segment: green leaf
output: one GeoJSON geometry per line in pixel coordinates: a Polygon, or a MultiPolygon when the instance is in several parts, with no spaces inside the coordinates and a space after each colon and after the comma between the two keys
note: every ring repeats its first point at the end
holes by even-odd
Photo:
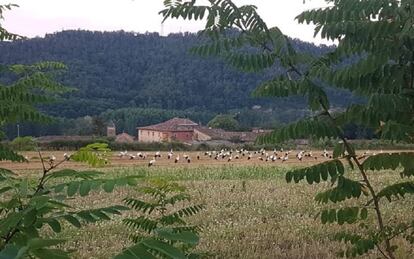
{"type": "Polygon", "coordinates": [[[25,254],[26,256],[27,247],[21,247],[14,244],[7,244],[0,252],[0,259],[11,259],[11,258],[15,259],[24,258],[25,254]]]}
{"type": "Polygon", "coordinates": [[[339,142],[341,143],[336,144],[333,151],[333,157],[334,159],[339,158],[341,158],[345,153],[345,146],[343,142],[339,142]]]}
{"type": "Polygon", "coordinates": [[[50,198],[42,195],[43,196],[36,196],[32,198],[29,202],[31,204],[37,209],[39,209],[43,207],[49,202],[50,198]]]}
{"type": "Polygon", "coordinates": [[[62,250],[56,249],[50,249],[40,248],[42,249],[37,249],[33,251],[31,251],[35,256],[41,259],[48,259],[52,258],[57,259],[69,259],[70,257],[68,253],[62,250]]]}
{"type": "Polygon", "coordinates": [[[93,217],[90,211],[80,211],[82,212],[78,212],[75,214],[87,222],[92,223],[96,222],[97,221],[96,218],[93,217]]]}
{"type": "Polygon", "coordinates": [[[178,249],[171,245],[165,242],[157,240],[152,239],[148,239],[143,241],[142,240],[142,244],[147,247],[156,251],[169,258],[180,259],[185,259],[186,257],[184,253],[178,249]]]}
{"type": "Polygon", "coordinates": [[[55,233],[60,233],[61,231],[61,226],[59,222],[55,219],[47,219],[46,223],[50,226],[55,233]]]}
{"type": "Polygon", "coordinates": [[[259,144],[270,144],[281,143],[293,139],[311,138],[313,137],[317,138],[330,137],[338,137],[338,133],[335,127],[325,118],[319,117],[321,118],[315,118],[303,120],[297,122],[289,125],[264,136],[259,136],[256,142],[259,144]]]}
{"type": "Polygon", "coordinates": [[[341,202],[347,199],[355,198],[359,198],[363,193],[364,185],[360,182],[349,179],[342,176],[338,176],[335,180],[337,183],[336,187],[323,192],[318,193],[315,197],[315,200],[320,203],[326,203],[331,202],[336,203],[341,202]]]}
{"type": "Polygon", "coordinates": [[[367,212],[365,208],[353,207],[343,207],[345,208],[335,209],[323,210],[321,214],[321,220],[322,224],[332,223],[336,222],[340,225],[342,225],[346,223],[351,224],[352,224],[358,221],[358,220],[362,220],[366,219],[367,212]]]}
{"type": "Polygon", "coordinates": [[[367,219],[368,215],[368,210],[365,208],[363,208],[360,212],[360,218],[363,220],[367,219]]]}
{"type": "Polygon", "coordinates": [[[25,198],[26,198],[28,190],[28,181],[27,179],[23,179],[20,183],[19,189],[19,193],[20,197],[25,198]]]}
{"type": "Polygon", "coordinates": [[[78,228],[82,227],[81,226],[81,224],[77,218],[71,215],[66,215],[64,216],[63,216],[66,221],[67,221],[74,226],[78,228]]]}
{"type": "Polygon", "coordinates": [[[13,179],[16,174],[10,170],[9,169],[1,168],[0,169],[0,181],[9,180],[9,179],[13,179]]]}
{"type": "Polygon", "coordinates": [[[105,182],[103,186],[103,190],[108,193],[111,193],[114,189],[116,182],[115,180],[109,180],[105,182]]]}
{"type": "Polygon", "coordinates": [[[332,180],[336,180],[340,176],[344,174],[344,166],[340,160],[332,160],[330,161],[324,162],[310,167],[297,169],[292,171],[287,172],[286,177],[287,182],[290,183],[293,179],[295,183],[297,183],[306,178],[308,184],[319,183],[321,179],[325,181],[328,180],[328,173],[332,180]]]}
{"type": "Polygon", "coordinates": [[[29,240],[28,245],[29,249],[33,249],[33,250],[46,247],[55,246],[63,243],[67,241],[66,240],[60,239],[47,239],[35,238],[29,240]]]}
{"type": "Polygon", "coordinates": [[[26,213],[25,214],[23,218],[23,225],[26,227],[32,226],[35,222],[37,217],[37,210],[33,208],[26,213]]]}
{"type": "Polygon", "coordinates": [[[82,148],[71,156],[71,160],[79,162],[83,162],[87,163],[92,166],[96,167],[100,167],[106,165],[108,160],[108,156],[110,152],[110,149],[108,148],[108,144],[104,143],[93,143],[95,144],[90,144],[85,147],[82,148]]]}
{"type": "Polygon", "coordinates": [[[69,184],[67,188],[67,194],[69,197],[74,196],[77,192],[79,188],[80,184],[79,182],[73,182],[69,184]]]}
{"type": "MultiPolygon", "coordinates": [[[[0,144],[0,161],[4,161],[21,162],[26,162],[26,159],[22,156],[18,154],[2,144],[0,144]]],[[[6,173],[9,174],[11,173],[11,171],[6,169],[1,169],[0,171],[0,175],[2,175],[6,173]]],[[[0,108],[0,118],[4,118],[7,116],[3,116],[0,108]]],[[[10,174],[12,175],[14,175],[14,174],[10,174]]],[[[0,107],[1,109],[1,104],[0,107]]]]}
{"type": "Polygon", "coordinates": [[[414,153],[410,152],[403,152],[401,153],[384,153],[369,157],[363,162],[363,166],[365,170],[385,170],[389,169],[394,170],[401,165],[404,168],[414,168],[414,153]]]}
{"type": "Polygon", "coordinates": [[[82,181],[80,184],[79,192],[80,196],[85,197],[83,196],[87,196],[91,190],[91,182],[89,181],[82,181]]]}
{"type": "Polygon", "coordinates": [[[98,209],[99,210],[92,210],[92,214],[99,218],[99,219],[104,220],[110,220],[110,217],[105,214],[105,213],[98,209]]]}
{"type": "Polygon", "coordinates": [[[126,218],[128,219],[123,219],[123,223],[127,226],[134,229],[141,230],[146,231],[144,232],[150,233],[155,229],[156,229],[159,224],[158,221],[147,218],[143,216],[140,216],[140,217],[132,219],[126,218]]]}
{"type": "Polygon", "coordinates": [[[193,232],[183,231],[185,232],[175,233],[169,229],[162,228],[160,229],[156,229],[155,231],[159,237],[160,237],[167,240],[174,241],[178,241],[182,242],[186,244],[194,245],[198,245],[199,239],[198,235],[193,232]]]}
{"type": "Polygon", "coordinates": [[[157,257],[148,252],[147,247],[140,243],[139,244],[132,246],[123,251],[122,253],[115,256],[114,259],[156,259],[157,257]]]}
{"type": "Polygon", "coordinates": [[[414,194],[414,182],[412,181],[408,181],[410,182],[405,182],[394,184],[387,186],[381,190],[377,193],[378,198],[383,198],[385,197],[390,202],[392,201],[392,197],[394,197],[398,199],[401,198],[405,198],[406,193],[407,194],[414,194]]]}
{"type": "Polygon", "coordinates": [[[52,173],[48,175],[48,178],[52,179],[61,178],[71,177],[72,178],[91,179],[95,178],[96,176],[103,175],[103,173],[102,172],[94,171],[78,171],[70,169],[62,169],[64,170],[57,171],[52,173]]]}
{"type": "Polygon", "coordinates": [[[6,218],[3,218],[0,222],[0,235],[2,236],[7,233],[10,229],[14,228],[18,225],[20,220],[23,218],[24,214],[22,212],[16,213],[18,212],[11,212],[13,213],[9,213],[6,218]]]}

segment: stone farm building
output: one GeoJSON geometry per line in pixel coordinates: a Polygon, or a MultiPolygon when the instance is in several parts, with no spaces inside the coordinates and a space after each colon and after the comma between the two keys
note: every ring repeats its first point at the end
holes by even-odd
{"type": "Polygon", "coordinates": [[[173,118],[165,122],[153,125],[138,128],[138,142],[167,142],[176,141],[185,142],[189,142],[193,141],[194,129],[198,124],[188,119],[177,118],[173,118]]]}
{"type": "Polygon", "coordinates": [[[202,126],[188,119],[178,118],[174,118],[165,122],[153,125],[137,128],[138,132],[138,142],[168,142],[175,141],[191,143],[195,141],[200,142],[218,140],[231,141],[236,139],[242,142],[253,142],[257,136],[267,132],[268,131],[236,132],[231,132],[220,129],[214,129],[202,126]]]}

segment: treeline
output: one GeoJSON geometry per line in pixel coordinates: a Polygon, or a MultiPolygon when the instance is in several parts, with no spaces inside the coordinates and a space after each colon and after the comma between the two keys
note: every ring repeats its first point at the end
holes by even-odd
{"type": "MultiPolygon", "coordinates": [[[[189,53],[190,48],[199,44],[202,40],[194,34],[172,34],[167,37],[162,37],[155,33],[149,34],[138,34],[123,32],[66,31],[48,35],[44,38],[38,38],[10,43],[0,43],[0,63],[31,63],[43,60],[61,61],[68,66],[67,72],[59,76],[63,83],[79,90],[65,96],[65,100],[55,105],[47,106],[48,113],[61,117],[73,118],[89,115],[97,115],[109,109],[130,108],[134,107],[185,110],[189,109],[204,110],[221,113],[230,109],[250,107],[254,105],[262,105],[275,108],[289,107],[290,108],[305,107],[301,98],[296,98],[273,101],[255,99],[250,96],[251,91],[265,78],[269,77],[271,73],[242,73],[230,67],[218,59],[204,59],[189,53]]],[[[296,48],[313,55],[319,55],[326,51],[327,47],[318,47],[312,44],[294,40],[296,48]]],[[[339,106],[348,100],[340,96],[332,101],[339,106]]],[[[280,73],[284,71],[276,65],[272,70],[280,73]]]]}
{"type": "MultiPolygon", "coordinates": [[[[245,113],[247,117],[240,117],[241,124],[247,126],[269,126],[294,120],[303,115],[306,104],[305,98],[296,97],[273,100],[251,98],[251,91],[270,75],[285,72],[277,65],[262,73],[242,73],[230,67],[218,59],[214,58],[206,59],[190,54],[189,50],[204,40],[195,34],[172,34],[165,38],[155,33],[139,34],[123,32],[62,31],[42,38],[0,43],[0,64],[22,63],[26,64],[46,60],[62,61],[69,69],[58,77],[61,82],[78,90],[64,95],[62,101],[40,108],[49,114],[61,118],[53,125],[39,127],[31,124],[28,135],[55,134],[64,134],[69,124],[83,129],[85,125],[75,126],[75,122],[82,123],[84,115],[120,121],[119,129],[130,132],[137,126],[159,122],[169,117],[166,113],[151,115],[155,111],[184,111],[184,116],[206,123],[211,116],[223,113],[245,113]],[[261,109],[257,111],[251,111],[251,107],[260,105],[261,109]],[[138,114],[146,113],[146,118],[138,114]],[[259,116],[247,116],[250,113],[259,116]]],[[[298,50],[314,55],[320,55],[329,49],[325,46],[317,46],[297,40],[292,40],[298,50]]],[[[344,91],[330,92],[331,102],[337,107],[342,107],[353,100],[352,96],[344,91]]],[[[0,82],[6,83],[10,78],[0,74],[0,82]]],[[[8,127],[8,132],[14,132],[15,125],[8,127]]]]}

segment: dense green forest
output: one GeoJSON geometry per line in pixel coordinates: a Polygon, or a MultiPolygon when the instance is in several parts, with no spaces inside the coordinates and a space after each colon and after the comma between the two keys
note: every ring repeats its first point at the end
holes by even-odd
{"type": "MultiPolygon", "coordinates": [[[[270,76],[283,72],[281,66],[276,65],[266,71],[259,73],[244,73],[237,71],[218,59],[206,59],[190,54],[189,50],[204,40],[195,34],[171,34],[165,38],[155,33],[141,34],[122,32],[63,31],[40,38],[0,43],[0,64],[22,63],[27,64],[44,60],[53,60],[62,62],[68,66],[68,71],[57,76],[62,83],[78,90],[66,94],[59,103],[40,107],[44,112],[57,117],[57,123],[47,126],[21,125],[21,133],[25,135],[68,134],[90,134],[94,127],[85,128],[91,120],[90,115],[105,121],[112,120],[117,123],[119,131],[125,131],[133,134],[136,126],[156,123],[175,115],[184,116],[205,124],[217,114],[235,114],[243,128],[257,126],[270,127],[298,119],[307,113],[306,102],[301,98],[297,97],[274,99],[254,99],[250,94],[255,87],[270,76]]],[[[326,46],[317,46],[297,40],[292,40],[294,47],[300,52],[322,55],[331,48],[326,46]]],[[[348,92],[335,90],[328,91],[335,108],[347,106],[354,99],[348,92]]],[[[16,134],[15,125],[9,125],[7,129],[8,136],[12,137],[16,134]]],[[[7,76],[0,79],[7,82],[7,76]]]]}

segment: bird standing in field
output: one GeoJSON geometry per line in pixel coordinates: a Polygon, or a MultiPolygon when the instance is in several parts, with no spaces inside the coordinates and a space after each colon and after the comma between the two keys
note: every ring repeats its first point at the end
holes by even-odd
{"type": "Polygon", "coordinates": [[[155,158],[151,160],[150,160],[148,164],[148,167],[150,167],[154,165],[156,161],[155,158]]]}
{"type": "Polygon", "coordinates": [[[161,158],[161,154],[160,151],[157,151],[155,154],[155,158],[159,157],[160,158],[161,158]]]}
{"type": "Polygon", "coordinates": [[[118,157],[122,157],[121,158],[127,155],[128,151],[123,151],[125,152],[120,151],[122,152],[119,152],[118,157]]]}

